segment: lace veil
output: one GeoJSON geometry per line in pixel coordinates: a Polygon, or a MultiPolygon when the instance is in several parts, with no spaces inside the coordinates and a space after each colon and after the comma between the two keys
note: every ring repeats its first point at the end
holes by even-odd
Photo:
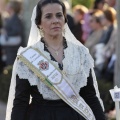
{"type": "MultiPolygon", "coordinates": [[[[13,105],[13,101],[15,97],[15,93],[16,81],[16,72],[17,74],[16,70],[17,62],[17,57],[14,63],[12,75],[11,83],[9,91],[8,103],[7,105],[6,116],[6,120],[10,120],[11,118],[11,114],[13,105]]],[[[36,11],[36,5],[33,10],[32,16],[31,19],[31,28],[29,38],[27,47],[28,46],[30,46],[34,44],[40,40],[41,36],[39,32],[39,30],[36,25],[35,23],[36,11]]],[[[67,22],[64,26],[65,32],[64,37],[65,35],[66,40],[78,45],[79,44],[81,46],[83,46],[74,36],[71,32],[67,24],[67,22]]],[[[20,52],[23,51],[22,47],[20,47],[18,51],[18,54],[22,53],[20,52]]],[[[99,93],[96,85],[95,83],[95,87],[99,98],[99,93]]],[[[93,79],[95,79],[95,76],[93,72],[93,79]]],[[[102,102],[100,101],[102,105],[103,106],[102,102]]],[[[89,52],[88,49],[87,51],[89,52]]],[[[93,62],[92,60],[91,62],[93,62]]]]}

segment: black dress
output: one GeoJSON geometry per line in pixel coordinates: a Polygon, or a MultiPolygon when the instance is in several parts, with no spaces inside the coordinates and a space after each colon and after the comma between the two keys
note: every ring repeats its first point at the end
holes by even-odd
{"type": "MultiPolygon", "coordinates": [[[[64,101],[60,100],[45,100],[40,93],[37,88],[37,86],[31,86],[27,79],[21,80],[17,74],[16,79],[16,89],[12,112],[11,116],[11,120],[85,120],[82,116],[78,114],[75,110],[68,106],[64,101]],[[30,95],[32,96],[32,101],[29,105],[30,95]]],[[[92,76],[90,71],[90,75],[88,78],[88,82],[86,87],[81,88],[80,93],[81,96],[91,108],[96,118],[96,120],[105,120],[105,117],[102,108],[98,99],[96,96],[96,94],[95,89],[93,85],[93,81],[92,76]]],[[[62,67],[59,63],[59,67],[62,71],[63,65],[62,67]]],[[[66,48],[68,46],[64,44],[64,48],[66,48]]],[[[52,56],[51,54],[51,59],[54,60],[55,60],[52,56]]],[[[48,51],[46,47],[44,47],[46,51],[47,50],[48,51]]]]}

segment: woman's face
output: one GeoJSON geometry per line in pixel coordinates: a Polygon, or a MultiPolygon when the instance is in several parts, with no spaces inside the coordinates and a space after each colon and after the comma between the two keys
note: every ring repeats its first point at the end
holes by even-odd
{"type": "Polygon", "coordinates": [[[13,9],[12,9],[10,4],[8,3],[6,6],[6,10],[10,16],[13,12],[13,9]]]}
{"type": "Polygon", "coordinates": [[[97,30],[98,23],[96,21],[94,17],[90,17],[89,24],[90,26],[93,31],[97,30]]]}
{"type": "Polygon", "coordinates": [[[62,6],[58,4],[54,3],[52,4],[48,4],[42,8],[42,12],[41,23],[40,28],[42,28],[44,33],[44,36],[53,36],[53,37],[55,36],[62,35],[62,30],[63,32],[65,22],[65,18],[63,14],[62,6]]]}
{"type": "Polygon", "coordinates": [[[83,15],[81,14],[76,10],[73,12],[73,16],[75,23],[79,23],[83,18],[83,15]]]}
{"type": "Polygon", "coordinates": [[[99,10],[103,10],[104,6],[104,3],[103,2],[99,2],[97,6],[97,7],[99,10]]]}

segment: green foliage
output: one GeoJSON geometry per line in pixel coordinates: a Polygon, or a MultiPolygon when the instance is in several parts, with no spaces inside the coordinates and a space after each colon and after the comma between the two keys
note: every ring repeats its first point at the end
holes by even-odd
{"type": "Polygon", "coordinates": [[[9,2],[9,0],[6,0],[6,2],[9,2]]]}
{"type": "Polygon", "coordinates": [[[72,0],[72,6],[74,6],[78,4],[81,4],[87,7],[87,8],[91,8],[93,6],[94,0],[72,0]]]}
{"type": "Polygon", "coordinates": [[[10,83],[12,71],[12,66],[9,66],[5,68],[4,69],[2,74],[0,74],[0,100],[4,101],[2,102],[7,102],[9,90],[10,83]]]}

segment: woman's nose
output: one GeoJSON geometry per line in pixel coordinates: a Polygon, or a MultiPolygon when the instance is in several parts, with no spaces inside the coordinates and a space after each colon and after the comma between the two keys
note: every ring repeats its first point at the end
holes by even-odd
{"type": "Polygon", "coordinates": [[[59,22],[58,18],[54,17],[52,21],[53,24],[54,22],[54,24],[59,22]]]}

